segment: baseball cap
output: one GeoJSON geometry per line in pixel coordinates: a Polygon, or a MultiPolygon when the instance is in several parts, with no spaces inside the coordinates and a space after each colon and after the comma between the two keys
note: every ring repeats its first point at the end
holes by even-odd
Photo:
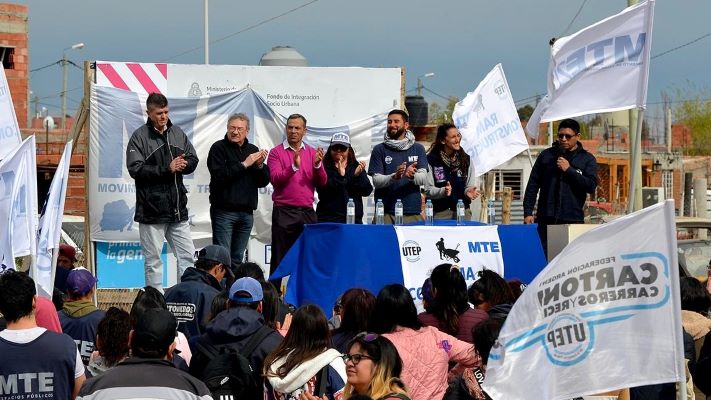
{"type": "Polygon", "coordinates": [[[72,246],[68,244],[62,243],[59,247],[59,254],[65,256],[75,263],[76,260],[76,249],[72,246]]]}
{"type": "Polygon", "coordinates": [[[348,134],[341,132],[334,134],[331,139],[330,145],[341,145],[347,147],[351,147],[350,143],[350,139],[348,135],[348,134]]]}
{"type": "Polygon", "coordinates": [[[175,339],[177,330],[177,321],[171,312],[161,308],[149,308],[139,315],[134,328],[133,337],[134,345],[142,350],[165,351],[175,339]]]}
{"type": "Polygon", "coordinates": [[[234,282],[229,291],[229,300],[240,303],[250,303],[260,301],[263,299],[263,293],[261,284],[253,278],[249,277],[245,277],[239,279],[234,282]],[[236,295],[240,292],[247,292],[251,297],[239,297],[236,295]]]}
{"type": "Polygon", "coordinates": [[[227,275],[233,279],[234,278],[234,274],[231,268],[231,258],[229,252],[225,247],[218,245],[209,245],[198,251],[198,260],[212,261],[219,263],[223,265],[227,275]]]}
{"type": "Polygon", "coordinates": [[[83,267],[78,267],[71,270],[68,275],[66,281],[67,292],[78,295],[84,295],[90,292],[97,282],[96,278],[92,274],[92,273],[83,267]]]}

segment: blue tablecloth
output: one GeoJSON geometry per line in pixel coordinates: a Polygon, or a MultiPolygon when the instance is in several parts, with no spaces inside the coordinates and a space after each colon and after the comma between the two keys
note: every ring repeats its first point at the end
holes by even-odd
{"type": "MultiPolygon", "coordinates": [[[[375,294],[385,285],[393,283],[404,283],[396,234],[392,225],[350,225],[329,223],[306,225],[303,233],[289,251],[271,278],[275,279],[290,275],[285,296],[286,301],[297,306],[312,303],[320,305],[329,316],[337,297],[347,289],[355,287],[367,288],[375,294]]],[[[498,231],[501,242],[506,279],[518,279],[525,283],[529,282],[547,265],[535,225],[498,225],[498,231]]],[[[437,221],[433,228],[455,225],[455,221],[437,221]]],[[[468,225],[482,225],[471,221],[468,225]]]]}

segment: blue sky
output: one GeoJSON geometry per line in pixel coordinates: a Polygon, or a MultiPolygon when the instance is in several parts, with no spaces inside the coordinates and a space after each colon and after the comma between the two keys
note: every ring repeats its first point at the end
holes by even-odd
{"type": "MultiPolygon", "coordinates": [[[[311,66],[405,67],[407,75],[406,89],[414,90],[417,76],[434,71],[434,77],[424,79],[427,99],[445,103],[438,95],[462,97],[476,85],[496,63],[503,63],[515,101],[545,92],[550,38],[572,33],[623,9],[627,3],[623,0],[488,1],[474,0],[405,1],[279,0],[249,2],[210,0],[210,40],[217,40],[313,1],[299,10],[213,44],[210,48],[210,64],[257,64],[262,55],[276,45],[291,45],[303,54],[311,66]]],[[[83,60],[102,60],[198,64],[204,61],[203,49],[178,55],[203,44],[203,1],[171,0],[124,1],[30,0],[18,2],[29,5],[30,69],[40,68],[61,59],[63,49],[77,42],[86,43],[85,49],[68,51],[68,58],[80,65],[83,60]]],[[[662,89],[672,93],[678,88],[695,87],[699,89],[711,87],[711,36],[655,59],[651,62],[648,103],[660,102],[662,89]]],[[[654,56],[710,33],[711,0],[657,0],[652,50],[654,56]]],[[[53,115],[59,114],[62,71],[59,65],[31,73],[31,88],[53,115]]],[[[73,112],[82,96],[80,70],[70,66],[68,109],[73,112]]]]}

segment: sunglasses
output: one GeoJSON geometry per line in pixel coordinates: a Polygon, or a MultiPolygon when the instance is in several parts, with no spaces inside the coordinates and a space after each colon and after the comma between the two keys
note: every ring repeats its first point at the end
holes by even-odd
{"type": "Polygon", "coordinates": [[[364,359],[374,360],[373,359],[373,358],[369,356],[362,354],[343,354],[342,359],[343,357],[344,363],[347,363],[348,361],[352,362],[354,366],[356,366],[364,359]]]}
{"type": "Polygon", "coordinates": [[[566,138],[564,139],[569,140],[573,137],[578,135],[561,134],[558,134],[558,138],[561,139],[566,138]]]}

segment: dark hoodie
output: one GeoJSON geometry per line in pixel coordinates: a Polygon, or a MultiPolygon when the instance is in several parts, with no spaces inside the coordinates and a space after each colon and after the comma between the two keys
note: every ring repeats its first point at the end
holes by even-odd
{"type": "Polygon", "coordinates": [[[165,296],[168,308],[174,315],[179,322],[178,330],[183,333],[189,338],[194,336],[198,336],[205,332],[205,325],[209,316],[213,299],[222,289],[216,278],[211,275],[206,271],[191,267],[186,270],[181,278],[181,282],[168,290],[165,296]]]}
{"type": "MultiPolygon", "coordinates": [[[[192,357],[190,365],[190,374],[203,380],[203,372],[209,360],[197,347],[198,342],[218,347],[226,346],[239,352],[247,342],[265,323],[262,315],[257,311],[248,307],[236,307],[221,312],[207,325],[205,334],[190,342],[192,357]]],[[[255,377],[258,382],[263,382],[262,375],[264,360],[282,341],[282,336],[277,332],[273,330],[257,346],[251,354],[246,356],[255,372],[255,377]]]]}

